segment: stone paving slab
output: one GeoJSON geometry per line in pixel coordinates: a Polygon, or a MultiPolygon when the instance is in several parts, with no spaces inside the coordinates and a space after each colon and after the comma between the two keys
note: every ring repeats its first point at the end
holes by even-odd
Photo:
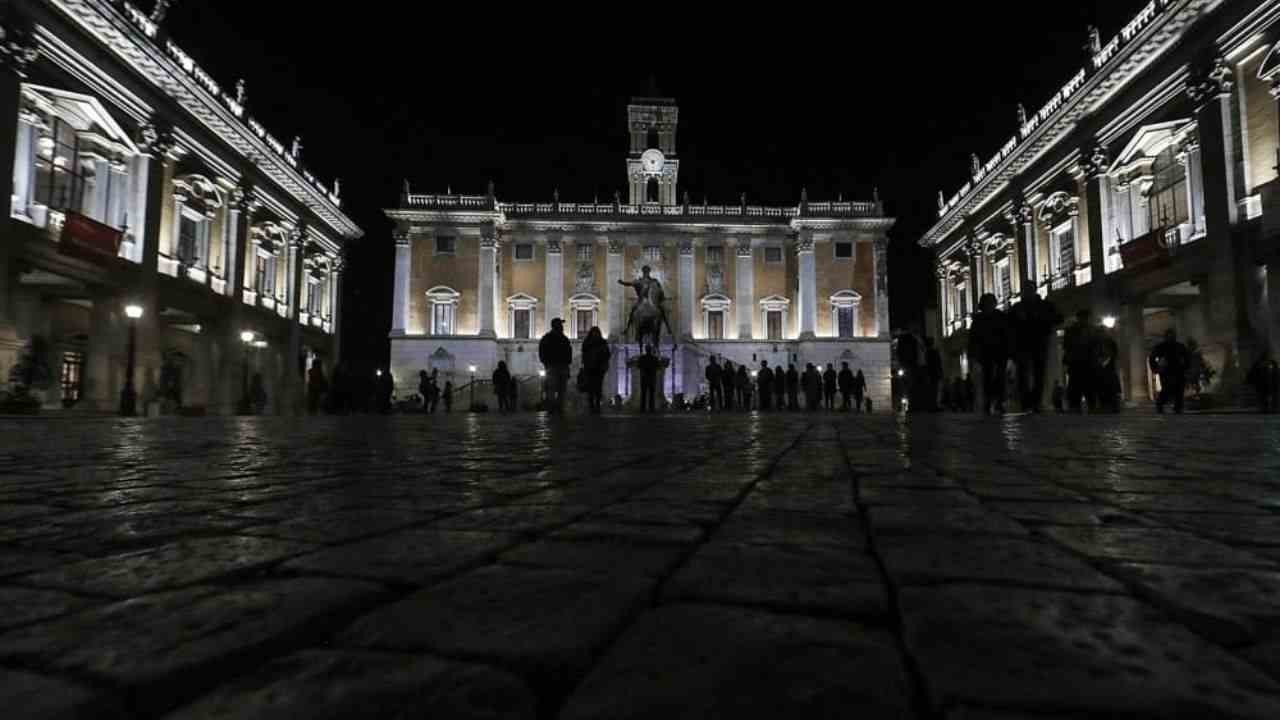
{"type": "Polygon", "coordinates": [[[929,720],[1116,717],[1280,717],[1280,432],[1259,417],[860,416],[790,413],[553,419],[534,414],[319,418],[0,419],[0,717],[108,717],[118,708],[128,717],[352,717],[366,714],[454,717],[908,717],[929,720]]]}

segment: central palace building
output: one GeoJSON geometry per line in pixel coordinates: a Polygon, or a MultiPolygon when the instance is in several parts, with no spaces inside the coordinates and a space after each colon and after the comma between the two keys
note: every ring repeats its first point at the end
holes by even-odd
{"type": "Polygon", "coordinates": [[[695,205],[679,190],[678,107],[672,98],[634,98],[628,108],[629,143],[619,165],[625,165],[628,193],[604,203],[498,201],[491,185],[483,195],[417,194],[404,190],[399,207],[385,212],[395,223],[396,258],[390,368],[401,386],[415,387],[419,370],[436,370],[458,383],[488,376],[501,360],[521,379],[538,377],[537,341],[558,316],[577,349],[590,328],[597,325],[613,344],[613,367],[606,379],[606,394],[630,398],[633,384],[625,363],[638,352],[634,340],[620,338],[636,293],[617,281],[634,279],[647,264],[664,287],[668,317],[676,337],[675,348],[665,334],[660,352],[670,363],[662,388],[667,397],[693,397],[704,390],[703,370],[712,355],[757,368],[764,359],[773,365],[845,363],[864,372],[875,407],[887,410],[890,397],[890,334],[887,296],[886,233],[893,224],[878,202],[810,202],[802,191],[798,205],[771,208],[753,205],[695,205]]]}

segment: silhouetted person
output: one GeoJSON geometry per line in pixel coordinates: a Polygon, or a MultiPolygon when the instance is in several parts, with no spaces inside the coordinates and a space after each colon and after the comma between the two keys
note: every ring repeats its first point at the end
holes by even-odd
{"type": "Polygon", "coordinates": [[[1164,405],[1172,401],[1175,413],[1181,414],[1183,410],[1183,402],[1186,384],[1186,371],[1190,360],[1187,348],[1176,340],[1176,330],[1169,328],[1165,333],[1163,341],[1155,346],[1150,355],[1149,360],[1150,368],[1158,374],[1161,386],[1157,401],[1157,413],[1164,413],[1164,405]]]}
{"type": "Polygon", "coordinates": [[[652,346],[646,346],[644,354],[637,358],[636,365],[639,371],[640,381],[641,412],[654,412],[656,391],[657,374],[660,366],[659,359],[654,355],[652,346]]]}
{"type": "Polygon", "coordinates": [[[307,413],[313,415],[319,413],[324,399],[329,390],[329,383],[325,376],[321,359],[315,358],[308,373],[307,384],[307,413]]]}
{"type": "Polygon", "coordinates": [[[774,373],[768,366],[767,361],[761,360],[761,368],[757,374],[756,380],[759,397],[759,409],[763,411],[767,411],[771,409],[773,394],[774,373]]]}
{"type": "Polygon", "coordinates": [[[774,396],[774,409],[781,411],[786,409],[786,402],[785,398],[786,386],[786,372],[780,363],[773,370],[773,380],[772,385],[774,396]]]}
{"type": "Polygon", "coordinates": [[[1068,376],[1066,391],[1067,406],[1073,411],[1080,412],[1086,407],[1090,410],[1096,410],[1097,348],[1096,334],[1091,322],[1089,309],[1082,309],[1076,313],[1076,322],[1065,330],[1063,338],[1063,354],[1068,376]]]}
{"type": "Polygon", "coordinates": [[[565,394],[572,362],[572,345],[563,332],[563,322],[559,317],[551,320],[551,330],[542,337],[539,344],[539,359],[546,370],[547,408],[553,414],[563,414],[565,394]]]}
{"type": "Polygon", "coordinates": [[[602,389],[605,375],[608,369],[611,352],[607,343],[598,327],[591,327],[582,346],[582,370],[587,388],[587,393],[590,413],[599,414],[602,409],[602,389]]]}
{"type": "Polygon", "coordinates": [[[941,355],[935,344],[934,337],[925,337],[925,369],[928,385],[927,390],[928,394],[926,409],[935,412],[939,410],[939,395],[943,380],[943,367],[941,355]]]}
{"type": "Polygon", "coordinates": [[[419,385],[418,390],[421,397],[423,414],[432,412],[431,399],[431,381],[427,371],[424,369],[419,371],[419,385]]]}
{"type": "Polygon", "coordinates": [[[873,412],[873,400],[868,396],[865,400],[865,411],[868,415],[873,412]]]}
{"type": "Polygon", "coordinates": [[[850,411],[855,380],[855,376],[849,367],[848,362],[842,362],[842,366],[837,379],[838,386],[842,401],[841,409],[846,412],[850,411]]]}
{"type": "Polygon", "coordinates": [[[1021,301],[1013,306],[1009,313],[1010,325],[1013,332],[1015,359],[1023,409],[1040,413],[1045,387],[1047,358],[1054,329],[1063,321],[1054,304],[1042,298],[1034,288],[1029,286],[1022,289],[1021,301]]]}
{"type": "Polygon", "coordinates": [[[725,410],[731,410],[734,406],[736,382],[736,373],[733,365],[730,360],[725,359],[721,377],[724,398],[723,399],[725,410]]]}
{"type": "Polygon", "coordinates": [[[508,389],[508,406],[510,411],[515,412],[519,410],[519,403],[518,405],[520,383],[513,375],[507,385],[508,389]]]}
{"type": "Polygon", "coordinates": [[[993,405],[998,413],[1004,413],[1005,373],[1010,345],[1009,329],[1007,318],[997,307],[997,301],[993,294],[988,293],[981,296],[978,311],[974,316],[969,337],[969,357],[977,360],[982,366],[984,397],[984,414],[991,414],[993,405]]]}
{"type": "Polygon", "coordinates": [[[738,365],[735,377],[735,388],[738,394],[738,404],[741,410],[749,412],[752,408],[751,400],[752,388],[752,382],[745,365],[738,365]]]}
{"type": "Polygon", "coordinates": [[[512,381],[510,373],[505,361],[499,361],[497,367],[493,372],[491,377],[494,393],[497,398],[499,411],[506,411],[511,409],[510,390],[509,385],[512,381]]]}
{"type": "Polygon", "coordinates": [[[801,384],[804,392],[807,412],[814,412],[818,410],[821,402],[822,384],[822,377],[813,363],[807,363],[806,368],[801,378],[801,384]]]}
{"type": "MultiPolygon", "coordinates": [[[[855,404],[860,412],[863,408],[863,399],[866,391],[867,383],[863,372],[860,368],[856,373],[854,380],[853,391],[855,404]]],[[[870,399],[866,399],[866,412],[870,413],[870,399]]]]}
{"type": "Polygon", "coordinates": [[[800,381],[800,374],[794,364],[789,364],[786,374],[786,389],[788,401],[788,409],[792,411],[796,411],[800,409],[799,397],[800,381]]]}
{"type": "Polygon", "coordinates": [[[1263,413],[1270,413],[1276,410],[1275,394],[1277,387],[1277,382],[1280,378],[1280,370],[1268,352],[1264,351],[1258,360],[1249,371],[1246,377],[1246,382],[1254,387],[1259,407],[1259,411],[1263,413]]]}
{"type": "Polygon", "coordinates": [[[453,396],[453,385],[451,381],[446,381],[442,392],[442,396],[444,404],[445,413],[451,413],[453,396]]]}
{"type": "Polygon", "coordinates": [[[838,379],[838,375],[832,363],[828,363],[825,370],[822,375],[823,381],[823,408],[830,411],[835,409],[835,398],[837,390],[838,379]]]}
{"type": "Polygon", "coordinates": [[[1052,404],[1055,412],[1060,414],[1064,412],[1065,408],[1065,390],[1059,380],[1055,380],[1052,392],[1052,404]]]}
{"type": "Polygon", "coordinates": [[[716,358],[712,356],[705,370],[704,375],[708,385],[708,399],[709,405],[712,410],[719,410],[723,408],[724,404],[724,397],[722,389],[721,378],[722,370],[716,358]]]}
{"type": "MultiPolygon", "coordinates": [[[[1121,383],[1117,367],[1119,350],[1118,345],[1110,331],[1104,328],[1095,329],[1097,366],[1096,384],[1099,406],[1107,411],[1115,413],[1120,412],[1121,383]]],[[[1185,369],[1184,371],[1184,392],[1185,390],[1185,369]]]]}
{"type": "Polygon", "coordinates": [[[377,378],[376,386],[378,411],[382,413],[390,413],[392,409],[391,402],[394,391],[394,378],[388,367],[377,378]]]}
{"type": "Polygon", "coordinates": [[[254,413],[260,415],[265,411],[268,399],[264,383],[263,377],[261,372],[255,372],[251,378],[250,389],[250,396],[254,413]]]}

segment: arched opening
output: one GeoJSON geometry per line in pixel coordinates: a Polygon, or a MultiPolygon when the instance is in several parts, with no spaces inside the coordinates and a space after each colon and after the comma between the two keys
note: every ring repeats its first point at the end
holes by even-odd
{"type": "Polygon", "coordinates": [[[651,148],[659,148],[659,134],[656,127],[651,127],[647,130],[646,137],[646,149],[651,148]]]}
{"type": "Polygon", "coordinates": [[[659,187],[659,182],[656,177],[652,177],[647,180],[645,198],[647,202],[655,203],[660,202],[659,187]]]}

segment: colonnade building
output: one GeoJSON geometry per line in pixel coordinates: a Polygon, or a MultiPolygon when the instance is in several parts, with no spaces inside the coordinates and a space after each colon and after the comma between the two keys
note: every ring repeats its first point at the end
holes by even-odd
{"type": "Polygon", "coordinates": [[[136,323],[139,407],[154,407],[162,366],[169,386],[177,380],[183,405],[209,412],[232,412],[242,394],[246,362],[263,375],[271,408],[291,411],[300,393],[300,367],[307,357],[333,358],[337,354],[343,247],[362,233],[342,209],[338,183],[324,184],[304,167],[301,139],[283,143],[252,117],[256,102],[243,81],[224,88],[187,55],[165,28],[166,0],[145,11],[129,2],[102,0],[32,0],[4,5],[0,57],[0,195],[0,376],[4,376],[35,337],[43,338],[54,385],[44,394],[46,405],[108,410],[119,404],[127,362],[127,327],[136,323]],[[143,313],[136,321],[125,317],[126,304],[143,313]]]}
{"type": "Polygon", "coordinates": [[[646,265],[664,286],[676,349],[665,336],[660,351],[671,363],[662,383],[665,395],[691,398],[704,390],[703,370],[712,355],[758,368],[762,359],[776,365],[845,362],[864,371],[875,406],[889,408],[890,378],[886,235],[892,224],[879,201],[810,201],[802,191],[797,205],[770,207],[740,203],[727,205],[694,204],[678,187],[677,104],[670,98],[634,98],[628,108],[629,138],[619,163],[626,171],[628,193],[605,202],[564,202],[554,193],[549,202],[499,202],[491,185],[483,195],[403,193],[399,207],[385,211],[395,224],[396,259],[390,366],[399,383],[414,383],[418,370],[438,370],[466,383],[472,369],[485,379],[499,360],[524,379],[538,375],[537,342],[554,318],[561,317],[576,349],[590,328],[597,325],[613,345],[614,365],[606,379],[606,395],[630,398],[634,385],[625,364],[638,350],[633,340],[620,338],[636,293],[617,281],[634,279],[646,265]]]}
{"type": "MultiPolygon", "coordinates": [[[[1275,354],[1280,338],[1280,185],[1277,177],[1280,81],[1280,1],[1226,2],[1219,0],[1152,0],[1112,39],[1091,30],[1081,54],[1081,68],[1039,109],[1010,111],[1010,140],[993,155],[973,158],[969,181],[949,199],[939,194],[939,219],[919,242],[936,250],[937,319],[932,334],[942,337],[949,375],[968,372],[967,333],[979,296],[992,292],[1006,309],[1016,302],[1022,288],[1029,287],[1053,301],[1068,319],[1079,309],[1090,309],[1095,321],[1111,327],[1120,346],[1119,372],[1128,401],[1150,400],[1157,384],[1147,365],[1148,352],[1169,327],[1198,342],[1208,363],[1219,372],[1210,390],[1230,402],[1251,364],[1268,348],[1275,354]]],[[[1051,352],[1051,378],[1062,379],[1061,351],[1051,352]]]]}

